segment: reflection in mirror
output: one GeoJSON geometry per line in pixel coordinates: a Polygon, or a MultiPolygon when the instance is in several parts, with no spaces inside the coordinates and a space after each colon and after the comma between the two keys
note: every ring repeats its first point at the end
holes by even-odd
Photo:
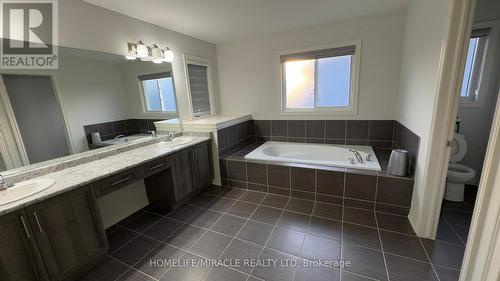
{"type": "Polygon", "coordinates": [[[6,164],[4,159],[1,153],[0,154],[0,172],[3,171],[4,171],[8,168],[6,168],[6,164]]]}
{"type": "MultiPolygon", "coordinates": [[[[15,146],[6,148],[19,153],[15,157],[22,160],[24,166],[103,147],[128,143],[151,137],[151,132],[156,130],[154,122],[174,119],[178,123],[178,119],[174,81],[171,65],[167,63],[156,64],[151,62],[138,60],[132,61],[125,59],[119,55],[63,47],[59,49],[59,68],[55,70],[0,70],[0,123],[9,125],[0,127],[0,133],[6,143],[15,146]]],[[[5,159],[0,156],[0,171],[5,169],[5,159]]]]}

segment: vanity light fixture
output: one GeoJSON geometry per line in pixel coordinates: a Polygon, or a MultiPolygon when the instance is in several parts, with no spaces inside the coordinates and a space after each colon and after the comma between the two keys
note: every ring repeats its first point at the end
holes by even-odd
{"type": "Polygon", "coordinates": [[[141,41],[136,42],[138,43],[128,43],[128,54],[124,56],[128,60],[134,60],[139,59],[143,61],[151,61],[158,64],[164,62],[171,63],[174,59],[174,55],[172,51],[168,47],[161,49],[158,44],[154,44],[150,47],[146,45],[141,41]]]}

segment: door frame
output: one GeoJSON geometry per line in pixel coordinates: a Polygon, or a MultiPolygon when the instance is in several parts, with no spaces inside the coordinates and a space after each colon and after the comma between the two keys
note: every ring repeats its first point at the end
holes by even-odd
{"type": "MultiPolygon", "coordinates": [[[[20,157],[22,161],[21,165],[28,165],[30,164],[22,137],[18,126],[16,120],[10,101],[4,81],[3,74],[0,77],[0,97],[3,104],[3,110],[6,114],[7,120],[2,120],[4,124],[10,124],[9,132],[6,132],[7,128],[3,128],[0,132],[3,136],[7,136],[11,132],[14,138],[16,145],[15,150],[12,144],[6,148],[10,151],[18,151],[20,157]]],[[[13,157],[9,155],[10,157],[9,162],[13,157]]]]}
{"type": "MultiPolygon", "coordinates": [[[[10,101],[4,81],[3,75],[14,75],[37,76],[45,76],[50,78],[56,100],[61,109],[64,125],[65,137],[68,145],[69,155],[74,154],[74,147],[69,124],[69,120],[58,89],[59,89],[57,74],[52,72],[44,73],[35,70],[35,71],[22,72],[16,71],[2,71],[0,74],[0,97],[4,105],[4,109],[7,116],[7,120],[0,120],[10,124],[10,130],[14,137],[17,145],[16,150],[19,151],[19,156],[22,160],[21,166],[29,165],[30,163],[22,138],[10,101]]],[[[0,133],[5,134],[5,128],[0,128],[0,133]]],[[[14,151],[12,145],[7,149],[14,151]]]]}
{"type": "MultiPolygon", "coordinates": [[[[421,199],[428,203],[429,208],[424,210],[418,223],[422,230],[421,236],[435,238],[436,234],[444,191],[450,153],[449,143],[452,139],[459,102],[459,92],[462,80],[468,42],[472,29],[476,0],[458,0],[453,3],[451,17],[442,50],[438,78],[438,92],[433,115],[428,154],[433,156],[425,162],[424,179],[424,184],[428,187],[421,199]]],[[[489,140],[473,216],[461,270],[460,281],[475,280],[498,280],[499,272],[498,264],[500,253],[500,203],[497,199],[500,195],[500,98],[497,98],[497,104],[489,140]]]]}

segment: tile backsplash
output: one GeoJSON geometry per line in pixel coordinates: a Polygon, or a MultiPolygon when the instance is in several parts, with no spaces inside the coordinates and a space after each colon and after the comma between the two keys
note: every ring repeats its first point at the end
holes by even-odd
{"type": "Polygon", "coordinates": [[[101,136],[102,140],[108,140],[113,138],[119,135],[131,135],[143,133],[147,133],[150,131],[155,131],[156,129],[153,123],[164,119],[124,119],[126,120],[121,120],[96,124],[87,125],[83,127],[88,144],[91,144],[91,132],[99,132],[101,136]]]}
{"type": "Polygon", "coordinates": [[[416,164],[420,139],[416,134],[397,121],[393,120],[250,120],[217,131],[218,140],[219,154],[222,157],[237,151],[251,142],[258,141],[279,141],[309,143],[342,144],[359,145],[370,145],[377,151],[389,155],[391,149],[396,148],[408,150],[410,163],[409,168],[410,175],[413,175],[416,164]]]}
{"type": "Polygon", "coordinates": [[[271,140],[276,141],[281,141],[311,143],[341,144],[364,145],[370,145],[376,148],[384,148],[388,149],[392,148],[392,142],[394,134],[395,121],[391,120],[255,120],[255,136],[256,140],[267,141],[271,140]]]}

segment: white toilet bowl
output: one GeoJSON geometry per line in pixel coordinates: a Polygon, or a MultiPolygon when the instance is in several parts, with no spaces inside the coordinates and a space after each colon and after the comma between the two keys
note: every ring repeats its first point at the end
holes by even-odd
{"type": "Polygon", "coordinates": [[[452,150],[447,175],[445,199],[450,201],[459,202],[464,202],[464,195],[465,183],[473,179],[476,175],[475,171],[471,168],[461,164],[455,163],[462,160],[467,150],[467,144],[463,135],[455,134],[454,139],[452,146],[452,150]]]}
{"type": "Polygon", "coordinates": [[[450,201],[459,202],[464,201],[464,193],[465,183],[471,180],[475,177],[475,171],[469,167],[460,164],[454,163],[450,163],[448,169],[446,186],[446,190],[445,199],[450,201]]]}

